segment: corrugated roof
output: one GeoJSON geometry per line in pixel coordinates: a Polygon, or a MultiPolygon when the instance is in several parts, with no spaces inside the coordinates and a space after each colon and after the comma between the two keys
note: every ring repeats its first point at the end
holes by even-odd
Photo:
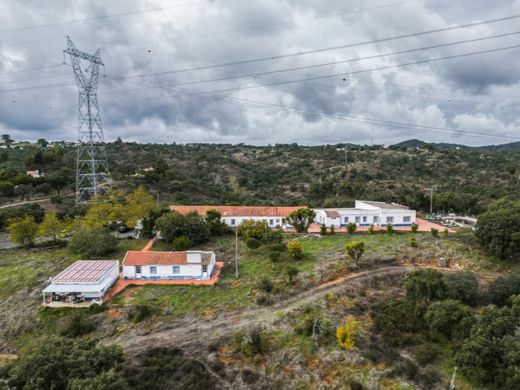
{"type": "Polygon", "coordinates": [[[172,211],[176,211],[182,214],[186,214],[195,211],[200,215],[205,216],[208,210],[215,210],[221,213],[222,216],[253,217],[287,217],[290,213],[306,206],[289,206],[287,207],[283,206],[279,207],[271,206],[222,206],[200,205],[173,205],[169,207],[172,211]]]}
{"type": "Polygon", "coordinates": [[[113,269],[114,267],[118,267],[119,264],[117,260],[79,260],[68,267],[52,279],[52,283],[98,283],[104,279],[113,269]]]}
{"type": "MultiPolygon", "coordinates": [[[[164,251],[160,252],[154,251],[149,251],[145,252],[139,251],[128,251],[123,261],[123,265],[129,266],[136,265],[183,265],[188,264],[187,259],[187,251],[164,251]]],[[[202,264],[210,262],[213,252],[200,251],[202,264]]]]}

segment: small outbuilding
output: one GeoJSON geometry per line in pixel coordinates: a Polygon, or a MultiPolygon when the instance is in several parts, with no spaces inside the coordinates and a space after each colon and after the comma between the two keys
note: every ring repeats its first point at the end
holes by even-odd
{"type": "Polygon", "coordinates": [[[128,251],[123,261],[123,275],[125,279],[147,279],[151,280],[168,279],[192,279],[201,280],[210,279],[216,262],[215,253],[210,251],[128,251]]]}
{"type": "Polygon", "coordinates": [[[79,260],[71,265],[51,279],[51,283],[43,291],[43,305],[52,307],[75,306],[87,306],[93,303],[101,304],[105,295],[116,281],[119,276],[119,262],[116,260],[79,260]]]}

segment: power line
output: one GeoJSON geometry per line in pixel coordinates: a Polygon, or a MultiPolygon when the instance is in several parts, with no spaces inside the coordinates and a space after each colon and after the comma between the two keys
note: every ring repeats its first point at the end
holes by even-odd
{"type": "MultiPolygon", "coordinates": [[[[248,59],[212,65],[203,66],[174,70],[151,75],[171,73],[177,73],[201,70],[240,65],[258,62],[270,61],[285,58],[305,55],[337,50],[346,48],[350,48],[391,41],[407,38],[414,37],[465,28],[511,20],[520,18],[520,14],[511,16],[466,24],[412,33],[366,41],[335,46],[304,51],[289,53],[267,57],[263,57],[252,59],[248,59]]],[[[133,78],[142,77],[147,77],[151,74],[144,74],[140,75],[134,75],[133,78]]]]}
{"type": "MultiPolygon", "coordinates": [[[[502,47],[454,55],[411,62],[391,65],[387,65],[378,67],[347,72],[336,73],[332,74],[309,77],[301,79],[287,80],[279,81],[271,83],[261,84],[250,86],[243,86],[239,88],[234,88],[223,91],[243,90],[268,86],[273,86],[301,82],[311,81],[364,73],[376,71],[386,70],[441,61],[472,56],[482,54],[486,54],[519,48],[520,45],[514,45],[512,46],[502,47]]],[[[217,78],[213,79],[203,80],[176,84],[132,89],[126,91],[132,91],[146,89],[167,88],[200,83],[205,83],[221,81],[227,78],[217,78]]],[[[9,89],[0,90],[0,93],[11,92],[40,89],[45,89],[73,85],[75,84],[56,84],[34,87],[29,87],[9,89]]],[[[299,70],[303,67],[296,67],[284,70],[284,71],[299,70]]],[[[263,73],[259,72],[248,76],[260,75],[263,73]]],[[[231,76],[228,78],[237,78],[237,76],[231,76]]],[[[120,78],[119,81],[129,78],[120,78]]],[[[217,92],[222,92],[221,90],[217,92]]]]}
{"type": "Polygon", "coordinates": [[[92,17],[80,19],[59,22],[37,25],[20,27],[8,29],[0,30],[0,33],[4,33],[9,32],[26,30],[43,28],[56,26],[60,25],[86,22],[117,17],[127,16],[144,13],[162,11],[168,9],[205,3],[208,3],[208,0],[203,0],[199,1],[186,3],[178,3],[170,6],[154,8],[143,10],[139,10],[129,11],[117,14],[103,15],[92,17]]]}

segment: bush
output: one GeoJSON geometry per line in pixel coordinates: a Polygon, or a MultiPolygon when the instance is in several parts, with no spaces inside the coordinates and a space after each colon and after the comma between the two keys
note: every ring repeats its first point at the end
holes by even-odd
{"type": "Polygon", "coordinates": [[[433,302],[428,308],[425,315],[425,320],[430,330],[433,334],[442,336],[450,340],[455,338],[462,340],[466,338],[469,334],[470,329],[474,322],[473,316],[470,311],[456,300],[443,300],[445,301],[433,302]]]}
{"type": "Polygon", "coordinates": [[[375,332],[381,333],[385,341],[392,345],[403,345],[407,342],[404,334],[414,332],[426,326],[422,322],[422,307],[416,307],[413,302],[400,300],[390,300],[389,302],[385,302],[374,310],[374,315],[373,328],[375,332]]]}
{"type": "Polygon", "coordinates": [[[141,322],[147,318],[151,317],[153,315],[153,311],[151,307],[147,305],[143,304],[138,304],[131,307],[127,314],[127,318],[132,322],[137,323],[141,322]]]}
{"type": "Polygon", "coordinates": [[[439,355],[439,349],[432,345],[426,344],[421,344],[413,349],[413,354],[417,363],[421,366],[425,366],[429,364],[434,362],[439,355]]]}
{"type": "Polygon", "coordinates": [[[271,280],[267,278],[262,278],[258,284],[258,287],[262,292],[269,293],[273,291],[274,286],[271,280]]]}
{"type": "Polygon", "coordinates": [[[266,222],[258,220],[248,220],[241,223],[238,227],[238,233],[242,239],[247,240],[248,238],[252,238],[257,240],[263,243],[265,243],[271,240],[272,231],[268,226],[266,222]]]}
{"type": "Polygon", "coordinates": [[[329,229],[329,233],[330,235],[334,235],[335,233],[335,227],[331,225],[329,229]]]}
{"type": "Polygon", "coordinates": [[[250,249],[254,250],[259,248],[261,246],[261,242],[254,238],[250,237],[246,239],[246,246],[250,249]]]}
{"type": "Polygon", "coordinates": [[[8,229],[11,241],[21,245],[31,246],[34,242],[38,229],[38,225],[35,221],[34,216],[28,215],[23,218],[10,220],[9,223],[8,229]]]}
{"type": "Polygon", "coordinates": [[[439,237],[439,230],[434,228],[431,228],[431,233],[432,237],[437,238],[439,237]]]}
{"type": "Polygon", "coordinates": [[[180,236],[174,239],[172,244],[175,250],[180,251],[185,251],[191,248],[193,244],[191,240],[186,236],[180,236]]]}
{"type": "Polygon", "coordinates": [[[345,248],[347,253],[354,261],[357,266],[359,262],[359,261],[363,254],[365,250],[364,242],[360,241],[352,241],[348,242],[345,248]]]}
{"type": "Polygon", "coordinates": [[[357,320],[352,316],[347,316],[344,321],[342,325],[336,329],[336,338],[338,343],[341,348],[351,351],[355,348],[356,342],[356,337],[359,325],[357,320]]]}
{"type": "Polygon", "coordinates": [[[292,284],[294,280],[294,279],[298,274],[299,272],[297,268],[292,266],[287,266],[285,269],[285,273],[287,281],[288,284],[292,284]]]}
{"type": "Polygon", "coordinates": [[[323,235],[327,235],[327,228],[323,223],[320,227],[320,234],[323,235]]]}
{"type": "Polygon", "coordinates": [[[435,300],[443,299],[445,297],[447,289],[446,283],[441,273],[435,270],[429,269],[418,269],[410,272],[405,278],[405,286],[407,294],[407,298],[415,302],[429,302],[435,300]]]}
{"type": "Polygon", "coordinates": [[[394,232],[393,225],[391,224],[387,224],[386,227],[386,232],[390,234],[394,232]]]}
{"type": "Polygon", "coordinates": [[[270,251],[275,252],[285,252],[287,249],[287,245],[282,243],[278,243],[280,244],[270,244],[268,248],[270,251]]]}
{"type": "Polygon", "coordinates": [[[210,226],[206,219],[202,217],[195,212],[191,212],[185,215],[183,215],[177,212],[167,212],[157,219],[156,224],[161,233],[161,237],[167,242],[173,242],[174,239],[178,237],[185,236],[189,238],[194,246],[195,245],[207,242],[211,236],[210,226]]]}
{"type": "Polygon", "coordinates": [[[410,240],[410,245],[412,248],[416,248],[417,246],[417,241],[413,236],[410,240]]]}
{"type": "Polygon", "coordinates": [[[418,229],[418,225],[415,223],[414,222],[411,226],[411,232],[413,233],[417,233],[418,229]]]}
{"type": "Polygon", "coordinates": [[[74,232],[69,242],[69,250],[73,253],[87,259],[98,258],[106,255],[112,252],[117,246],[118,242],[117,238],[113,236],[103,228],[92,228],[83,226],[74,232]]]}
{"type": "Polygon", "coordinates": [[[244,355],[250,357],[264,352],[265,348],[264,342],[261,330],[259,327],[252,327],[240,332],[235,333],[233,337],[233,343],[235,351],[240,352],[244,355]]]}
{"type": "Polygon", "coordinates": [[[87,317],[76,312],[73,316],[66,320],[60,330],[60,335],[74,338],[77,337],[82,336],[93,331],[96,327],[95,323],[87,317]]]}
{"type": "Polygon", "coordinates": [[[489,287],[487,294],[489,301],[494,304],[498,306],[503,306],[511,304],[511,299],[513,295],[520,294],[520,275],[515,273],[511,273],[511,274],[498,277],[489,287]]]}
{"type": "Polygon", "coordinates": [[[458,300],[470,306],[476,305],[479,298],[479,283],[477,278],[472,272],[457,272],[455,273],[445,274],[444,278],[447,288],[446,297],[452,299],[458,300]]]}
{"type": "Polygon", "coordinates": [[[368,232],[369,234],[373,234],[375,233],[374,226],[372,223],[368,228],[368,232]]]}
{"type": "Polygon", "coordinates": [[[270,252],[269,254],[269,258],[271,262],[276,263],[280,261],[281,259],[281,253],[279,252],[270,252]]]}
{"type": "Polygon", "coordinates": [[[292,240],[288,242],[287,246],[289,253],[289,254],[293,260],[300,260],[302,259],[304,254],[303,251],[303,244],[297,240],[292,240]]]}
{"type": "Polygon", "coordinates": [[[347,232],[350,234],[354,234],[357,228],[356,224],[352,223],[349,223],[347,226],[347,232]]]}

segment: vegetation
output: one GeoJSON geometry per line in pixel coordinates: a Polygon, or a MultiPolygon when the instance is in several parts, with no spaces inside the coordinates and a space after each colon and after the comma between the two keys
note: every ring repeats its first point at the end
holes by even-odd
{"type": "Polygon", "coordinates": [[[33,216],[28,215],[23,218],[16,219],[10,220],[8,229],[10,237],[12,241],[21,245],[30,246],[33,244],[38,230],[38,226],[35,221],[33,216]]]}
{"type": "Polygon", "coordinates": [[[103,228],[93,228],[86,226],[80,226],[75,229],[69,242],[69,250],[74,254],[79,255],[86,259],[96,259],[104,256],[112,252],[116,247],[118,242],[117,238],[112,235],[103,228]]]}
{"type": "Polygon", "coordinates": [[[286,218],[286,222],[293,226],[298,233],[307,233],[309,228],[310,224],[314,222],[316,216],[315,212],[311,209],[307,208],[301,208],[295,211],[294,211],[286,218]]]}
{"type": "Polygon", "coordinates": [[[407,294],[407,298],[414,302],[420,303],[421,302],[428,302],[444,298],[446,294],[446,283],[441,273],[431,269],[421,269],[410,272],[405,279],[405,286],[407,294]]]}
{"type": "Polygon", "coordinates": [[[365,247],[364,242],[360,241],[351,241],[349,242],[348,242],[345,249],[346,249],[347,253],[354,261],[356,266],[359,264],[359,261],[365,251],[365,247]]]}
{"type": "Polygon", "coordinates": [[[353,316],[349,316],[345,318],[345,319],[343,324],[336,329],[336,338],[339,345],[342,348],[350,351],[354,349],[356,344],[355,343],[356,336],[359,326],[357,321],[353,316]]]}
{"type": "Polygon", "coordinates": [[[287,243],[287,248],[289,252],[289,254],[293,260],[300,260],[304,257],[303,245],[300,241],[296,240],[292,240],[287,243]]]}

